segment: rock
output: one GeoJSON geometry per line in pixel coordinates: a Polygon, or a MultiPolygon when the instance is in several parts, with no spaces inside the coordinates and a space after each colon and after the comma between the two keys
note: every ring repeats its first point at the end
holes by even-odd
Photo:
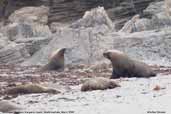
{"type": "Polygon", "coordinates": [[[49,23],[56,22],[65,22],[72,21],[76,20],[80,18],[85,14],[83,13],[93,8],[95,8],[99,6],[101,6],[105,8],[108,14],[113,21],[115,21],[116,27],[117,30],[121,28],[125,22],[129,20],[129,19],[136,14],[141,14],[144,9],[150,4],[148,3],[154,2],[154,0],[114,0],[116,1],[110,0],[105,1],[99,0],[74,0],[72,1],[68,0],[62,1],[64,0],[51,0],[50,3],[49,8],[50,6],[49,19],[49,23]]]}
{"type": "Polygon", "coordinates": [[[6,101],[0,101],[0,112],[7,113],[12,112],[16,112],[22,109],[13,103],[6,101]]]}
{"type": "Polygon", "coordinates": [[[151,20],[146,18],[141,18],[140,20],[140,15],[135,15],[132,19],[125,23],[125,25],[121,28],[123,29],[119,30],[119,32],[123,32],[127,33],[138,32],[152,29],[151,24],[152,26],[152,21],[151,20]]]}
{"type": "Polygon", "coordinates": [[[11,44],[9,44],[3,48],[1,49],[0,50],[0,64],[16,64],[22,62],[30,56],[26,49],[25,45],[23,44],[9,43],[11,44]]]}
{"type": "Polygon", "coordinates": [[[131,19],[134,15],[138,14],[143,15],[143,10],[152,2],[154,2],[154,0],[127,0],[121,1],[123,0],[119,1],[118,0],[118,5],[114,7],[107,9],[108,14],[111,19],[115,22],[115,26],[116,30],[118,30],[122,28],[122,27],[125,23],[126,22],[131,19]]]}
{"type": "Polygon", "coordinates": [[[71,27],[74,28],[78,28],[83,27],[87,28],[88,27],[93,27],[97,26],[101,25],[100,26],[104,24],[105,25],[110,29],[113,29],[114,28],[113,24],[111,20],[108,16],[108,15],[104,9],[103,7],[99,7],[94,9],[93,9],[90,11],[85,12],[84,16],[79,20],[74,23],[72,23],[71,27]]]}
{"type": "Polygon", "coordinates": [[[140,19],[140,16],[139,15],[135,15],[132,19],[127,22],[126,23],[119,32],[123,32],[130,33],[134,32],[136,28],[135,27],[135,22],[140,19]]]}
{"type": "Polygon", "coordinates": [[[165,12],[167,16],[171,16],[171,1],[169,0],[164,0],[165,2],[165,12]]]}
{"type": "Polygon", "coordinates": [[[29,24],[23,23],[11,23],[13,24],[8,24],[10,25],[5,26],[4,30],[3,30],[5,35],[12,41],[16,40],[17,39],[27,38],[36,37],[34,38],[39,37],[49,37],[51,36],[51,32],[48,26],[46,25],[44,25],[36,23],[27,23],[29,24]]]}
{"type": "Polygon", "coordinates": [[[149,5],[144,11],[144,14],[149,15],[150,15],[151,19],[149,20],[151,20],[151,24],[149,24],[150,26],[151,31],[153,29],[159,29],[167,27],[171,25],[171,18],[169,17],[165,7],[166,7],[163,1],[159,2],[154,2],[149,5]]]}
{"type": "Polygon", "coordinates": [[[165,8],[163,0],[162,2],[154,2],[152,3],[143,11],[144,15],[147,15],[147,18],[140,18],[140,15],[139,17],[135,16],[125,24],[119,32],[124,32],[128,33],[137,32],[148,30],[160,29],[163,28],[167,27],[171,25],[171,20],[167,13],[166,14],[165,8]]]}
{"type": "Polygon", "coordinates": [[[150,3],[148,7],[145,9],[144,9],[143,13],[146,15],[154,15],[158,13],[160,13],[164,11],[164,2],[162,1],[158,2],[154,2],[150,3]]]}
{"type": "Polygon", "coordinates": [[[105,27],[101,26],[97,28],[96,27],[92,28],[90,27],[82,29],[77,29],[67,28],[61,29],[61,31],[56,33],[53,37],[53,38],[46,47],[45,47],[36,53],[29,59],[22,63],[24,65],[42,65],[47,64],[48,60],[48,56],[56,49],[64,47],[69,48],[71,49],[69,53],[65,55],[66,64],[93,64],[97,62],[104,61],[104,56],[103,58],[102,53],[106,50],[111,49],[115,49],[128,53],[129,56],[138,60],[142,60],[144,62],[152,64],[163,65],[171,65],[171,57],[170,40],[171,32],[169,28],[167,28],[159,30],[144,31],[132,33],[133,34],[127,33],[109,32],[107,28],[106,31],[103,31],[105,27]]]}
{"type": "MultiPolygon", "coordinates": [[[[6,2],[5,9],[4,7],[5,12],[4,10],[4,15],[7,17],[12,13],[17,10],[24,7],[29,6],[39,6],[43,5],[48,6],[49,2],[49,0],[35,0],[37,1],[33,0],[5,0],[6,2]]],[[[36,13],[35,11],[34,13],[36,13]]]]}
{"type": "Polygon", "coordinates": [[[26,24],[13,23],[8,25],[7,25],[5,29],[5,33],[6,35],[9,39],[9,40],[13,41],[19,38],[25,37],[23,38],[28,38],[33,36],[33,31],[30,25],[26,24]]]}
{"type": "Polygon", "coordinates": [[[72,1],[68,0],[62,1],[64,0],[54,0],[50,1],[50,6],[49,4],[50,9],[49,16],[49,23],[56,22],[63,22],[74,21],[82,17],[86,11],[87,11],[93,8],[100,6],[102,6],[106,8],[111,7],[112,7],[114,3],[115,5],[115,1],[111,0],[107,0],[107,2],[106,2],[99,0],[74,0],[72,1]]]}
{"type": "Polygon", "coordinates": [[[7,37],[6,37],[2,34],[0,32],[0,49],[4,48],[4,47],[10,43],[10,42],[7,37]]]}
{"type": "MultiPolygon", "coordinates": [[[[132,18],[135,14],[141,14],[144,9],[150,4],[148,3],[154,2],[154,0],[118,0],[112,1],[114,0],[108,0],[104,2],[103,0],[71,0],[73,1],[67,0],[35,0],[37,1],[29,0],[5,0],[8,2],[4,7],[4,13],[3,13],[6,17],[16,10],[17,10],[23,7],[30,6],[38,6],[43,5],[48,6],[50,10],[49,13],[48,23],[59,22],[72,22],[81,18],[84,14],[84,12],[85,12],[93,8],[100,6],[104,7],[112,20],[114,20],[116,24],[116,29],[118,30],[123,26],[125,22],[132,18]]],[[[0,12],[2,12],[2,9],[0,9],[0,12]]],[[[157,1],[162,1],[160,0],[159,0],[157,1]]]]}
{"type": "Polygon", "coordinates": [[[36,84],[26,84],[24,85],[18,85],[18,86],[7,89],[4,93],[10,95],[15,95],[26,94],[41,93],[51,93],[55,94],[60,93],[60,92],[54,89],[44,87],[40,85],[36,84]]]}
{"type": "Polygon", "coordinates": [[[114,80],[101,77],[95,77],[97,78],[89,79],[83,83],[83,85],[81,87],[81,91],[85,91],[100,90],[112,89],[118,87],[119,87],[121,86],[114,81],[114,80]]]}
{"type": "Polygon", "coordinates": [[[34,37],[50,37],[52,34],[47,24],[48,20],[48,8],[44,6],[39,6],[41,7],[24,7],[20,9],[17,10],[9,16],[9,21],[12,22],[6,25],[1,31],[12,41],[16,40],[17,39],[27,38],[34,37]]]}
{"type": "Polygon", "coordinates": [[[19,22],[28,23],[34,23],[32,22],[43,24],[47,24],[48,20],[48,13],[49,11],[48,7],[42,6],[38,7],[24,7],[18,10],[17,10],[9,16],[9,21],[13,23],[21,23],[19,22]]]}
{"type": "Polygon", "coordinates": [[[51,39],[52,38],[44,37],[32,37],[30,38],[26,38],[18,39],[15,41],[17,44],[24,43],[26,47],[27,50],[31,56],[38,51],[47,45],[51,39]]]}

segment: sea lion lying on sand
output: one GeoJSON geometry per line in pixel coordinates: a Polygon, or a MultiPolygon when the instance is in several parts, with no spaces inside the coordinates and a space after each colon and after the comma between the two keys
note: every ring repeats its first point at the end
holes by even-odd
{"type": "Polygon", "coordinates": [[[18,85],[18,86],[7,89],[4,93],[10,95],[26,94],[41,93],[51,93],[55,94],[60,93],[60,92],[54,89],[47,88],[39,85],[37,84],[27,84],[25,85],[18,85]]]}
{"type": "Polygon", "coordinates": [[[105,78],[103,77],[95,77],[97,78],[92,78],[85,81],[82,86],[81,89],[81,91],[85,91],[100,90],[110,89],[114,88],[119,87],[121,86],[114,81],[115,80],[105,78]]]}
{"type": "Polygon", "coordinates": [[[113,72],[111,77],[112,79],[116,78],[125,77],[147,77],[147,78],[149,77],[156,76],[156,73],[146,64],[142,62],[137,61],[130,58],[124,53],[120,51],[116,50],[109,50],[105,52],[104,51],[103,56],[111,61],[113,68],[113,72]]]}

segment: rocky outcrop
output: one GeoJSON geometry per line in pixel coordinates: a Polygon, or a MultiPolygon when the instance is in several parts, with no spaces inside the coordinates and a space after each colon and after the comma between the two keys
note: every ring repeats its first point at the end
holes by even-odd
{"type": "Polygon", "coordinates": [[[30,56],[26,49],[25,45],[24,44],[20,44],[10,43],[10,44],[1,49],[0,50],[0,64],[15,64],[20,63],[22,62],[30,56]]]}
{"type": "Polygon", "coordinates": [[[48,6],[48,2],[49,4],[48,0],[2,0],[0,1],[4,1],[6,2],[2,5],[3,9],[3,11],[0,7],[0,11],[2,15],[3,16],[7,17],[16,10],[17,10],[23,7],[30,6],[37,6],[44,5],[48,6]]]}
{"type": "Polygon", "coordinates": [[[149,3],[154,2],[154,0],[113,0],[109,0],[105,1],[99,0],[74,0],[72,1],[68,0],[62,1],[64,0],[52,0],[50,4],[50,11],[49,20],[50,24],[52,22],[59,21],[61,22],[72,21],[80,18],[84,13],[86,11],[99,6],[103,6],[105,8],[109,15],[112,20],[115,21],[116,27],[117,30],[121,28],[125,22],[129,20],[133,16],[136,14],[142,14],[144,9],[148,6],[149,3]]]}
{"type": "MultiPolygon", "coordinates": [[[[149,4],[150,3],[155,1],[153,0],[105,0],[107,1],[99,0],[56,0],[7,0],[8,2],[5,8],[5,15],[9,16],[10,14],[16,10],[25,6],[38,6],[42,5],[49,6],[50,10],[49,15],[49,23],[56,22],[72,22],[80,18],[85,14],[83,13],[93,8],[95,8],[99,6],[103,6],[107,11],[111,19],[115,21],[116,27],[117,31],[118,30],[122,27],[124,23],[134,16],[136,14],[142,14],[143,11],[149,4]]],[[[160,0],[155,0],[156,1],[162,1],[160,0]]]]}
{"type": "Polygon", "coordinates": [[[146,16],[147,15],[149,16],[145,18],[144,17],[142,18],[138,15],[136,15],[126,23],[124,25],[120,31],[118,32],[123,32],[127,33],[138,32],[148,30],[154,30],[158,29],[156,30],[163,28],[171,26],[171,19],[168,15],[168,13],[167,13],[165,8],[166,8],[163,1],[161,2],[154,2],[149,5],[143,12],[146,16]]]}
{"type": "Polygon", "coordinates": [[[11,43],[8,39],[7,37],[0,33],[0,49],[4,48],[4,47],[10,43],[11,43]]]}
{"type": "Polygon", "coordinates": [[[0,27],[0,32],[2,32],[2,36],[3,36],[0,40],[1,44],[0,45],[0,53],[2,53],[0,56],[0,63],[3,64],[10,64],[21,63],[31,55],[32,55],[43,47],[48,44],[48,43],[51,39],[51,36],[52,34],[47,24],[48,19],[48,8],[43,6],[39,6],[41,7],[25,7],[18,10],[17,10],[9,16],[9,19],[10,23],[5,26],[1,28],[0,27]]]}
{"type": "Polygon", "coordinates": [[[90,11],[85,12],[85,16],[84,14],[83,18],[80,19],[74,23],[72,23],[70,27],[75,28],[79,28],[83,27],[81,28],[93,27],[97,26],[101,25],[100,26],[104,24],[105,25],[110,29],[113,29],[114,27],[112,20],[109,18],[106,12],[103,7],[100,7],[96,8],[90,11]]]}
{"type": "MultiPolygon", "coordinates": [[[[47,63],[48,57],[53,51],[59,48],[64,48],[62,47],[70,48],[70,52],[66,54],[65,58],[66,62],[66,64],[81,64],[79,63],[88,64],[93,64],[102,61],[104,61],[104,58],[102,54],[105,50],[110,49],[117,49],[122,51],[126,53],[130,56],[136,59],[152,64],[158,64],[162,65],[165,64],[171,65],[170,42],[171,31],[167,28],[159,30],[144,31],[138,32],[133,33],[115,32],[109,28],[108,27],[105,22],[104,24],[97,25],[93,27],[77,27],[80,29],[75,28],[71,28],[67,27],[60,30],[60,32],[56,32],[56,33],[53,38],[48,45],[33,55],[29,60],[24,62],[23,65],[28,65],[39,64],[39,65],[47,63]]],[[[138,22],[139,19],[135,21],[138,22]]],[[[81,19],[84,20],[84,18],[81,19]]]]}
{"type": "Polygon", "coordinates": [[[27,38],[36,37],[34,38],[39,37],[49,37],[51,36],[51,32],[48,26],[46,25],[44,25],[36,23],[24,23],[20,22],[22,23],[15,23],[9,24],[3,28],[5,29],[2,30],[5,36],[6,35],[11,41],[15,41],[17,39],[27,38]]]}
{"type": "Polygon", "coordinates": [[[44,37],[38,37],[34,38],[36,37],[32,37],[30,38],[26,38],[18,39],[15,41],[17,44],[21,44],[19,43],[24,44],[25,44],[26,48],[28,52],[31,56],[38,51],[47,45],[51,39],[52,38],[44,37]]]}
{"type": "Polygon", "coordinates": [[[70,27],[62,28],[56,32],[53,36],[53,38],[46,47],[43,48],[32,56],[29,60],[23,63],[25,65],[37,64],[41,65],[42,64],[46,64],[48,60],[48,56],[54,51],[57,49],[62,48],[70,48],[70,53],[66,54],[66,58],[67,64],[72,63],[86,63],[88,64],[96,61],[99,56],[101,59],[101,53],[102,53],[105,46],[101,41],[102,39],[101,35],[102,36],[113,30],[112,27],[113,25],[111,21],[106,13],[103,8],[99,7],[99,8],[92,9],[90,12],[86,13],[85,14],[82,19],[72,24],[71,25],[70,27]],[[84,22],[85,22],[89,21],[88,26],[86,26],[84,22]],[[102,12],[100,16],[97,12],[102,12]],[[80,23],[81,20],[84,23],[80,23]]]}
{"type": "Polygon", "coordinates": [[[43,24],[47,24],[48,20],[48,14],[49,10],[48,7],[42,6],[38,7],[25,7],[18,10],[17,10],[9,16],[9,21],[13,23],[15,22],[16,23],[22,23],[20,22],[27,23],[34,23],[32,22],[43,24]]]}

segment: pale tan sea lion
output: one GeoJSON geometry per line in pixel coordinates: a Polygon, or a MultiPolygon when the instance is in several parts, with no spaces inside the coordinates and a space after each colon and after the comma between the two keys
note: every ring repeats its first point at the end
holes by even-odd
{"type": "Polygon", "coordinates": [[[105,78],[103,77],[95,77],[97,78],[93,78],[89,79],[83,83],[82,88],[81,86],[81,91],[86,91],[99,90],[112,89],[118,87],[119,87],[121,86],[114,81],[115,80],[105,78]]]}
{"type": "Polygon", "coordinates": [[[5,91],[5,94],[15,95],[22,94],[26,94],[41,93],[51,93],[55,94],[60,93],[60,92],[54,89],[49,88],[41,86],[42,85],[34,84],[27,84],[25,85],[19,85],[15,87],[10,88],[5,91]]]}

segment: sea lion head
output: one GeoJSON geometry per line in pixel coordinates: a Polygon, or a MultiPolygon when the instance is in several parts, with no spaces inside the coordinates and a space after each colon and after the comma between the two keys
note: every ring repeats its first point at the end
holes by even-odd
{"type": "Polygon", "coordinates": [[[51,54],[49,58],[49,59],[53,59],[52,58],[57,56],[59,57],[62,57],[63,58],[65,53],[67,49],[68,48],[62,48],[58,49],[51,54]]]}
{"type": "Polygon", "coordinates": [[[64,55],[68,49],[69,48],[62,48],[58,49],[51,54],[49,58],[49,62],[44,66],[41,68],[41,71],[53,70],[62,71],[64,70],[64,63],[65,65],[64,55]]]}
{"type": "Polygon", "coordinates": [[[103,55],[104,57],[110,60],[115,60],[121,57],[122,56],[126,56],[124,53],[118,50],[109,50],[103,53],[103,55]]]}

